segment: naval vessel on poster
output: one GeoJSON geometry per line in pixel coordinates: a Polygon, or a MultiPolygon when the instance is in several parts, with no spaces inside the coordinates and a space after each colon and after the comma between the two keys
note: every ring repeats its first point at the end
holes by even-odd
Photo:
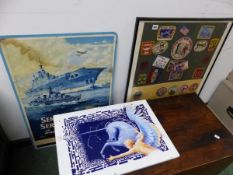
{"type": "Polygon", "coordinates": [[[27,91],[26,92],[27,95],[32,95],[41,91],[51,88],[53,88],[53,90],[58,91],[67,89],[71,89],[85,86],[88,87],[94,87],[94,85],[96,81],[98,76],[104,69],[105,68],[81,68],[72,72],[70,72],[60,75],[56,76],[51,74],[44,69],[42,65],[40,65],[40,67],[39,71],[34,74],[33,75],[32,83],[31,88],[27,91]]]}
{"type": "Polygon", "coordinates": [[[49,137],[54,134],[54,128],[52,116],[60,113],[69,112],[75,110],[85,109],[87,105],[89,106],[108,105],[108,98],[105,94],[109,94],[109,84],[95,85],[95,83],[101,73],[105,68],[81,68],[74,71],[59,75],[54,75],[48,72],[44,69],[43,65],[39,64],[39,70],[32,75],[31,86],[29,89],[25,91],[26,96],[23,100],[25,107],[26,112],[31,118],[31,123],[34,127],[31,129],[38,134],[38,138],[45,135],[49,137]]]}
{"type": "Polygon", "coordinates": [[[38,147],[41,147],[55,142],[54,135],[53,115],[91,108],[101,106],[110,105],[112,98],[112,81],[114,69],[114,64],[116,44],[117,37],[115,33],[96,33],[74,34],[31,35],[19,36],[6,36],[2,37],[0,42],[1,48],[1,53],[11,81],[22,112],[29,129],[34,145],[38,147]]]}

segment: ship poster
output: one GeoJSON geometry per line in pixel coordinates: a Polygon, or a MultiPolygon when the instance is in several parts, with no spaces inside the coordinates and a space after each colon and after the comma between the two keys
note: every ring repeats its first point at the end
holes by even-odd
{"type": "Polygon", "coordinates": [[[112,92],[112,86],[114,67],[114,63],[116,52],[117,34],[109,32],[107,33],[64,34],[33,35],[21,36],[2,36],[0,41],[2,58],[6,67],[27,126],[34,144],[38,148],[55,143],[54,130],[53,115],[107,105],[111,104],[112,92]]]}
{"type": "Polygon", "coordinates": [[[100,175],[109,175],[124,174],[169,160],[179,157],[179,154],[160,123],[148,104],[145,100],[141,100],[132,102],[91,109],[63,114],[58,115],[54,115],[55,133],[59,172],[60,175],[81,175],[85,174],[100,175]]]}

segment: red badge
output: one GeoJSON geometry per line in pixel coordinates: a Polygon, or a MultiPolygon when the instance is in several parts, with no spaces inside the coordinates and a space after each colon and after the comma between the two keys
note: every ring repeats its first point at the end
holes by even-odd
{"type": "Polygon", "coordinates": [[[142,42],[141,45],[141,55],[146,56],[153,54],[152,53],[152,48],[154,45],[154,41],[144,41],[146,42],[142,42]]]}
{"type": "Polygon", "coordinates": [[[206,65],[208,65],[211,59],[212,58],[207,56],[203,58],[203,63],[206,65]]]}
{"type": "Polygon", "coordinates": [[[152,84],[150,83],[156,83],[157,80],[159,75],[160,71],[159,69],[154,68],[149,72],[147,80],[147,84],[148,83],[152,84]]]}
{"type": "Polygon", "coordinates": [[[202,77],[204,74],[204,69],[202,68],[196,68],[192,76],[193,79],[203,78],[202,77]]]}
{"type": "Polygon", "coordinates": [[[148,67],[149,63],[147,62],[142,62],[140,67],[141,67],[142,70],[144,70],[148,67]]]}

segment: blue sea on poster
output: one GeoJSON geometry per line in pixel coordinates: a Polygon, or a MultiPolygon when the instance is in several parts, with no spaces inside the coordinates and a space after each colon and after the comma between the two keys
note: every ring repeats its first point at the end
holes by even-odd
{"type": "Polygon", "coordinates": [[[91,107],[100,106],[104,106],[109,104],[109,96],[106,95],[109,94],[109,87],[104,87],[102,88],[96,88],[76,93],[71,93],[75,96],[76,95],[82,94],[82,96],[86,96],[80,102],[74,101],[76,102],[68,102],[62,103],[64,104],[59,103],[52,105],[47,105],[29,106],[25,108],[27,115],[31,117],[30,120],[30,124],[35,137],[36,138],[42,138],[46,135],[47,136],[52,135],[54,134],[53,125],[53,121],[51,116],[58,114],[86,109],[91,107]]]}

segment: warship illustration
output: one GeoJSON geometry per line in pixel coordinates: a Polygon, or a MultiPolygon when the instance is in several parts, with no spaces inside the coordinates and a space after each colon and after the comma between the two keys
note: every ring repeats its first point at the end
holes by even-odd
{"type": "Polygon", "coordinates": [[[30,107],[31,106],[52,105],[62,103],[69,103],[73,101],[78,101],[82,98],[80,92],[75,95],[70,95],[73,90],[78,91],[78,89],[83,89],[81,90],[87,89],[94,88],[94,85],[99,75],[105,68],[81,68],[71,72],[56,76],[51,74],[45,70],[40,63],[39,70],[33,74],[33,78],[31,84],[31,88],[25,92],[28,97],[31,97],[29,103],[30,107]]]}
{"type": "Polygon", "coordinates": [[[77,102],[78,101],[81,99],[81,94],[80,94],[76,96],[72,96],[64,93],[56,92],[53,91],[52,88],[50,88],[48,94],[46,94],[40,95],[33,99],[29,104],[31,106],[48,105],[63,103],[75,101],[77,102]]]}
{"type": "Polygon", "coordinates": [[[86,87],[93,88],[99,74],[106,68],[82,68],[75,70],[76,71],[66,73],[58,76],[50,74],[50,73],[45,70],[44,69],[42,65],[40,63],[40,68],[38,72],[36,72],[33,76],[31,87],[30,89],[26,91],[27,96],[28,95],[34,95],[37,93],[45,90],[48,91],[48,89],[52,88],[52,90],[58,92],[62,90],[71,89],[82,87],[86,87]]]}

